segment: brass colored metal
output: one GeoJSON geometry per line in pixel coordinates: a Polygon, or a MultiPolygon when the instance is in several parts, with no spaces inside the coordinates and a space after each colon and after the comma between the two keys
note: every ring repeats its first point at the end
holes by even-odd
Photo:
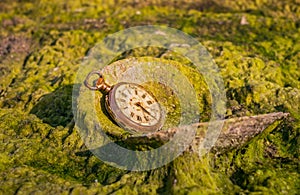
{"type": "Polygon", "coordinates": [[[96,85],[97,89],[101,91],[103,93],[107,93],[105,94],[109,93],[110,90],[111,92],[112,87],[113,86],[111,86],[106,83],[105,82],[103,77],[101,76],[97,81],[96,85]]]}
{"type": "Polygon", "coordinates": [[[99,71],[93,71],[89,73],[84,82],[85,86],[90,89],[93,90],[98,90],[102,92],[103,93],[107,93],[105,94],[109,93],[109,92],[112,88],[112,86],[111,86],[106,83],[105,83],[104,79],[102,75],[99,71]],[[97,84],[90,85],[89,83],[90,77],[93,75],[98,75],[99,77],[96,83],[97,84]]]}

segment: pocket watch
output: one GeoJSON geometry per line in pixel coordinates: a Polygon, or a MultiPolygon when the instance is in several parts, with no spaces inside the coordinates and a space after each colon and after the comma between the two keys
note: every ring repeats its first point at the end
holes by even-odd
{"type": "Polygon", "coordinates": [[[163,111],[159,103],[153,95],[143,87],[139,84],[126,82],[121,82],[111,86],[105,83],[104,79],[100,71],[94,71],[89,73],[84,82],[86,87],[92,90],[98,90],[102,92],[105,96],[105,107],[107,111],[111,117],[119,126],[132,133],[148,133],[158,131],[162,127],[163,123],[164,116],[163,111]],[[92,87],[89,83],[89,80],[92,75],[98,75],[98,78],[92,87]]]}

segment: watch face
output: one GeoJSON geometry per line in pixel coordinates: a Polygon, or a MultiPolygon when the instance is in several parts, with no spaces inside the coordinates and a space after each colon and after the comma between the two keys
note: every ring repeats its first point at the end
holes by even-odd
{"type": "Polygon", "coordinates": [[[130,83],[119,83],[113,87],[108,96],[107,102],[106,102],[108,110],[116,122],[121,126],[129,130],[140,132],[152,132],[158,130],[162,125],[162,120],[163,116],[162,111],[160,105],[157,101],[153,95],[148,92],[141,86],[136,84],[130,83]]]}

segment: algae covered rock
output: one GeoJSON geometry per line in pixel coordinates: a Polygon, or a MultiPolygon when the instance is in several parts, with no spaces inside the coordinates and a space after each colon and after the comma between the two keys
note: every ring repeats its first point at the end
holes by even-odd
{"type": "MultiPolygon", "coordinates": [[[[87,2],[77,1],[12,1],[0,1],[0,141],[0,194],[60,194],[189,194],[242,193],[299,194],[300,75],[299,0],[278,1],[223,1],[219,0],[209,1],[128,1],[124,0],[110,1],[91,0],[87,2]],[[249,119],[255,115],[275,112],[291,114],[289,120],[281,120],[270,126],[261,134],[236,147],[225,138],[234,134],[224,134],[219,145],[228,144],[226,150],[216,149],[201,158],[189,149],[170,163],[155,170],[140,172],[132,172],[116,168],[101,161],[88,150],[74,125],[72,110],[72,90],[77,71],[83,60],[92,47],[110,34],[129,27],[148,24],[155,25],[166,25],[180,30],[193,36],[203,44],[211,54],[219,68],[225,84],[227,103],[226,120],[232,121],[238,117],[249,119]]],[[[149,57],[159,61],[173,61],[188,78],[193,81],[198,92],[199,110],[203,124],[210,119],[211,106],[210,96],[200,75],[183,67],[192,63],[177,53],[163,48],[147,47],[130,50],[116,57],[115,62],[135,58],[145,60],[149,57]]],[[[132,138],[121,130],[109,135],[122,146],[145,150],[148,143],[132,138]],[[142,142],[140,147],[136,145],[138,141],[142,142]]],[[[176,120],[177,99],[163,87],[159,88],[171,94],[159,96],[161,100],[165,99],[176,106],[168,109],[176,120]]],[[[259,133],[263,127],[258,119],[252,124],[259,133]]],[[[150,146],[155,148],[162,144],[154,136],[150,146]]],[[[154,84],[148,83],[149,90],[154,84]]],[[[106,125],[111,126],[108,119],[106,125]]]]}

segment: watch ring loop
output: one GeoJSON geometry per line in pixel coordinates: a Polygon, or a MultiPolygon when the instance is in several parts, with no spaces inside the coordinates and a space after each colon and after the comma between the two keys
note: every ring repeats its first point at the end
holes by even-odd
{"type": "Polygon", "coordinates": [[[89,80],[92,75],[98,75],[99,77],[99,79],[98,80],[102,78],[103,78],[101,72],[97,70],[95,71],[93,71],[89,73],[84,81],[85,86],[89,89],[92,90],[98,90],[99,88],[99,86],[98,85],[94,83],[94,84],[93,86],[89,84],[89,80]]]}

